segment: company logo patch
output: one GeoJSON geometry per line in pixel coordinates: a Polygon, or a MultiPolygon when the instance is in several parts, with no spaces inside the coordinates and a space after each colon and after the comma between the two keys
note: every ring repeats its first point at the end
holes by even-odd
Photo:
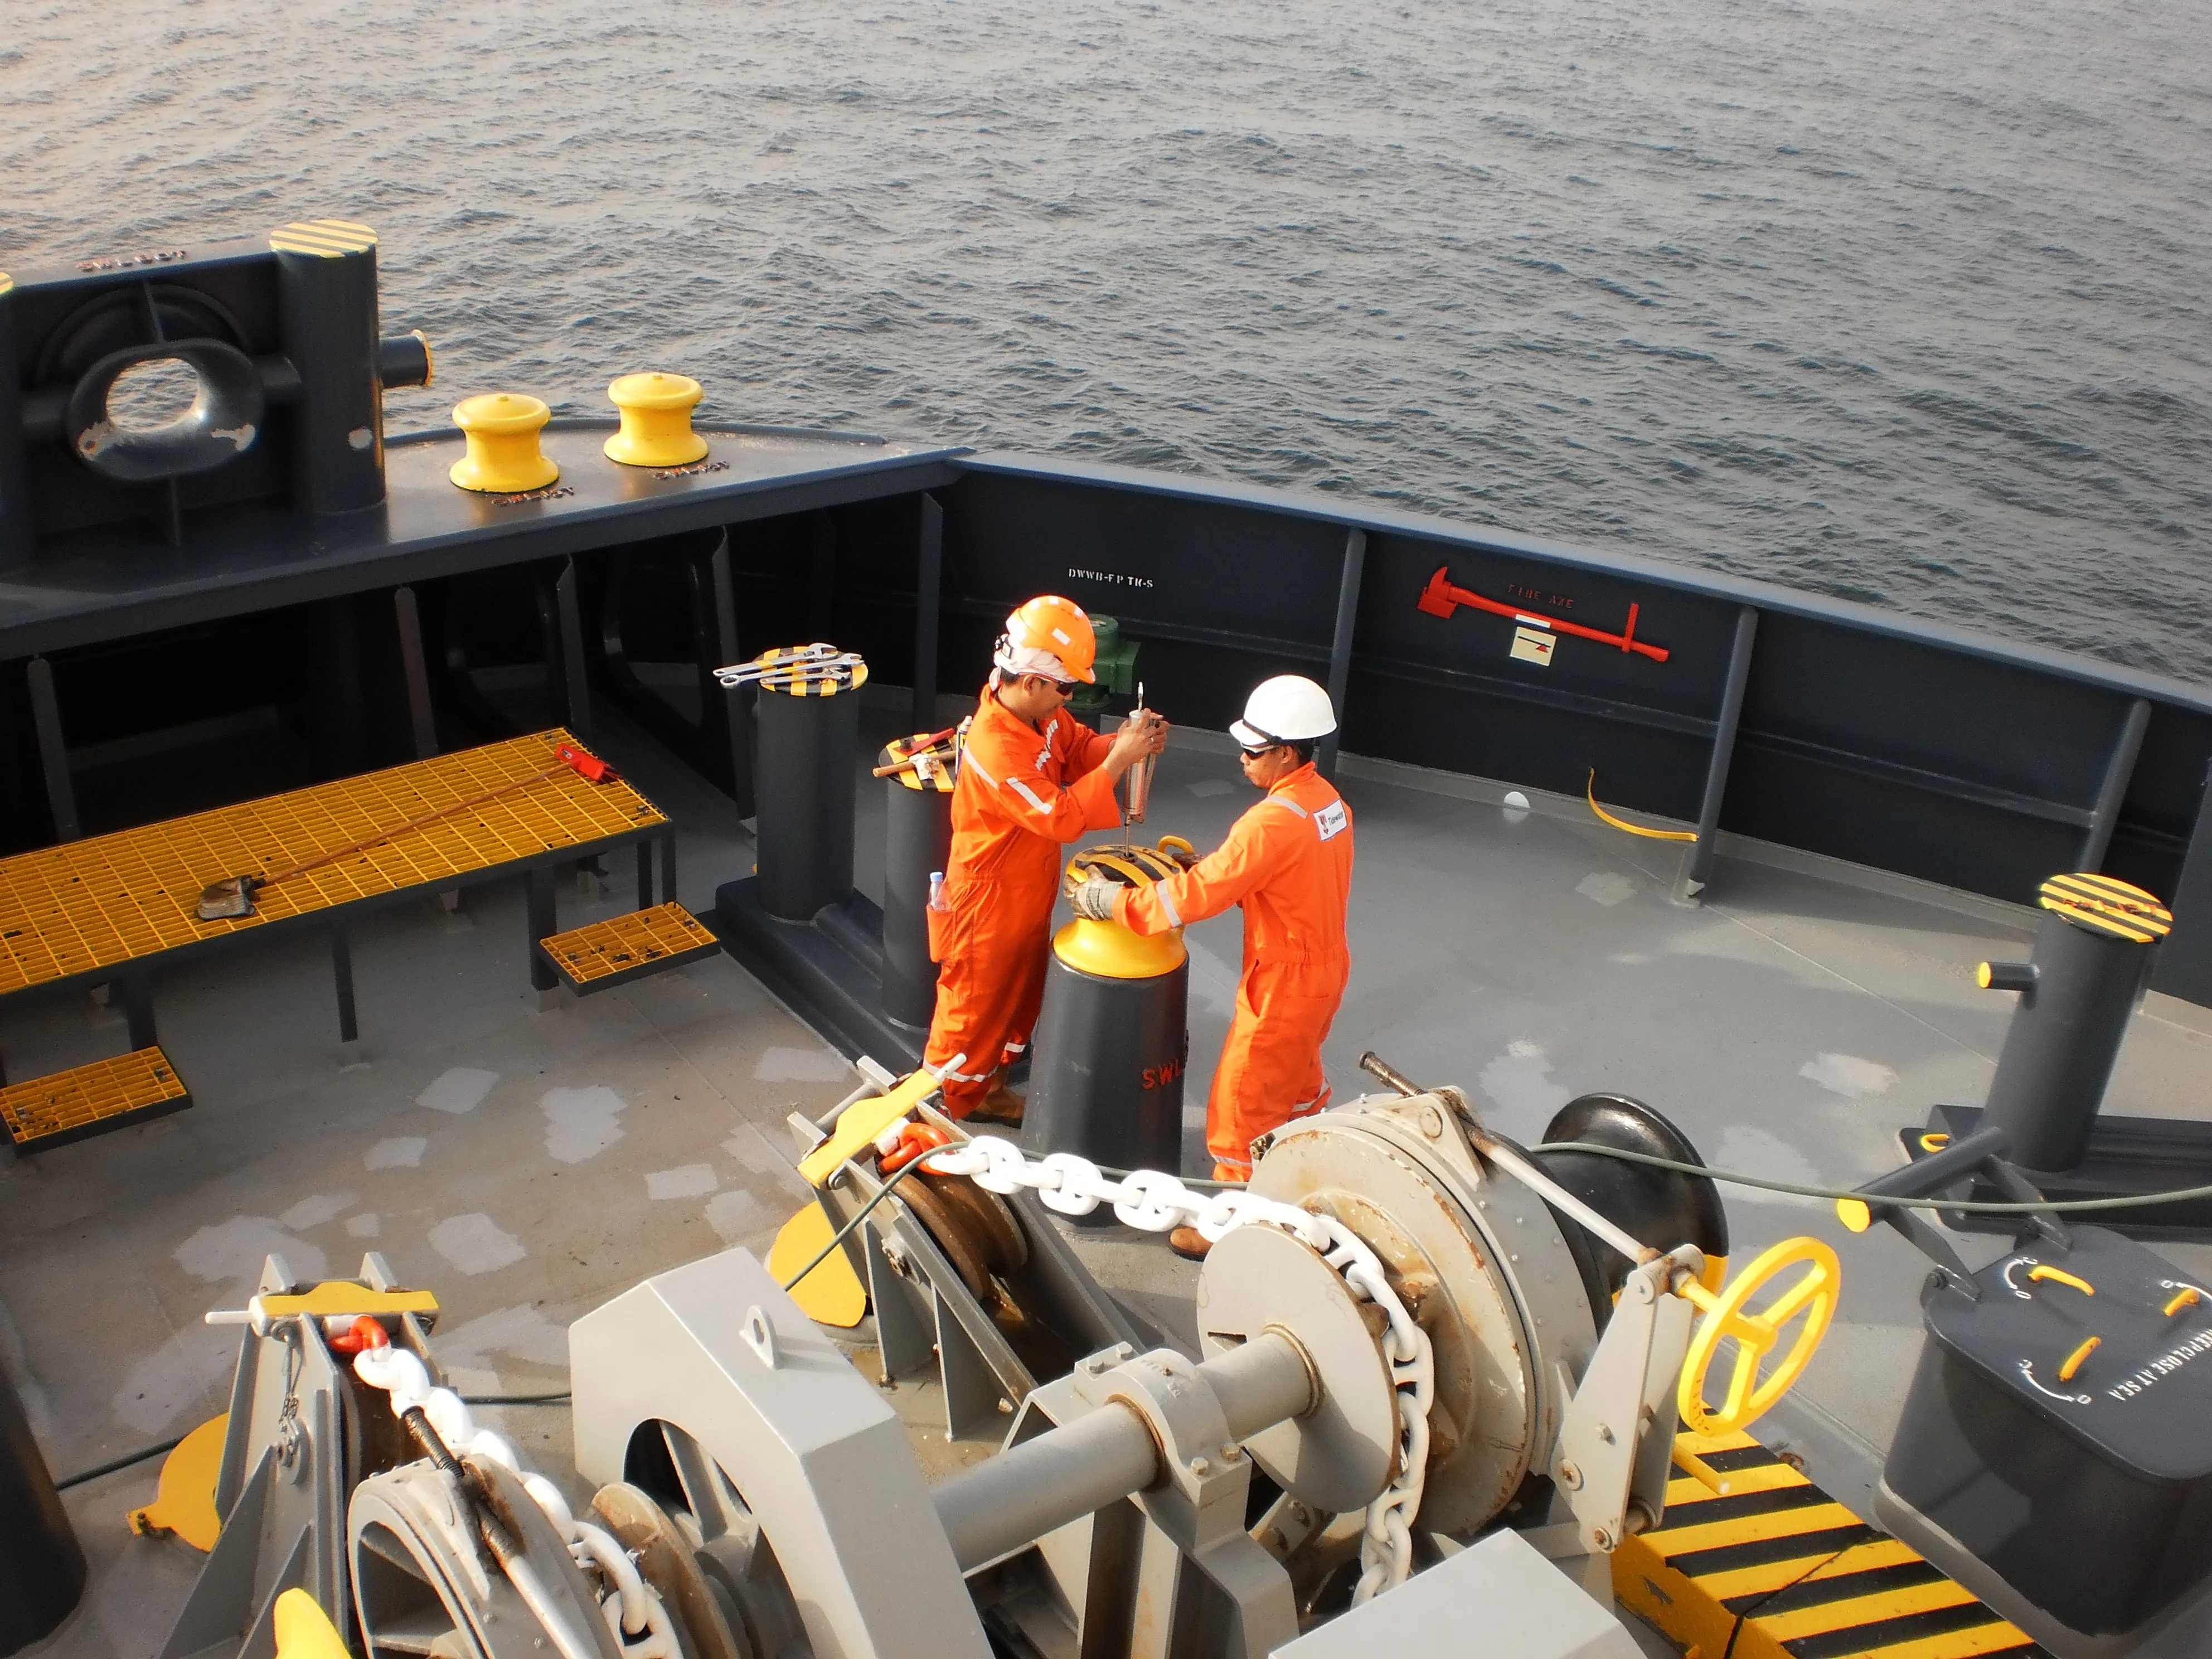
{"type": "Polygon", "coordinates": [[[1344,802],[1338,800],[1328,805],[1315,814],[1313,819],[1322,841],[1325,842],[1348,828],[1348,811],[1344,802]]]}

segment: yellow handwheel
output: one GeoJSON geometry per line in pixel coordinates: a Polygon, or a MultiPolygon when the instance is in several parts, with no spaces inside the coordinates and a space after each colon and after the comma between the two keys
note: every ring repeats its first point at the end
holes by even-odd
{"type": "Polygon", "coordinates": [[[1706,1435],[1736,1432],[1758,1419],[1797,1381],[1811,1361],[1833,1316],[1840,1281],[1840,1265],[1833,1249],[1817,1238],[1802,1237],[1781,1242],[1764,1252],[1717,1295],[1694,1283],[1680,1291],[1705,1314],[1692,1337],[1684,1364],[1677,1399],[1681,1419],[1692,1431],[1706,1435]],[[1723,1403],[1717,1412],[1705,1403],[1705,1384],[1721,1342],[1725,1338],[1735,1339],[1736,1352],[1723,1403]],[[1759,1376],[1760,1360],[1778,1346],[1784,1328],[1802,1313],[1804,1323],[1784,1358],[1762,1382],[1759,1376]],[[1793,1266],[1806,1270],[1785,1290],[1756,1314],[1747,1310],[1752,1297],[1793,1266]]]}

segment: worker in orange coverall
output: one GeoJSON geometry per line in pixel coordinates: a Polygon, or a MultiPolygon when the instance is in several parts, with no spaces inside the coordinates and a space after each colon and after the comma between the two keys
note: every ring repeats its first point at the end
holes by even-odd
{"type": "Polygon", "coordinates": [[[941,969],[924,1063],[940,1071],[945,1108],[952,1117],[1018,1126],[1025,1100],[1006,1085],[1002,1073],[1025,1053],[1042,999],[1063,845],[1119,822],[1114,785],[1132,763],[1164,748],[1168,726],[1154,711],[1137,711],[1112,738],[1090,730],[1063,708],[1076,682],[1092,682],[1097,641],[1085,611],[1064,598],[1042,595],[1010,615],[994,657],[994,671],[966,732],[951,806],[953,837],[942,892],[929,917],[932,954],[941,969]]]}
{"type": "MultiPolygon", "coordinates": [[[[1243,720],[1232,724],[1246,776],[1266,797],[1238,818],[1221,846],[1182,873],[1151,886],[1132,888],[1094,874],[1072,894],[1076,913],[1094,920],[1114,920],[1146,936],[1198,921],[1241,904],[1245,914],[1243,966],[1234,1017],[1211,1085],[1206,1117],[1207,1143],[1218,1181],[1249,1179],[1253,1140],[1291,1120],[1322,1110],[1331,1097],[1320,1054],[1348,980],[1346,915],[1354,842],[1348,806],[1312,764],[1316,740],[1336,729],[1333,708],[1324,688],[1303,677],[1281,675],[1253,691],[1243,720]]],[[[1207,1243],[1194,1226],[1176,1229],[1170,1243],[1185,1256],[1204,1255],[1207,1243]]]]}

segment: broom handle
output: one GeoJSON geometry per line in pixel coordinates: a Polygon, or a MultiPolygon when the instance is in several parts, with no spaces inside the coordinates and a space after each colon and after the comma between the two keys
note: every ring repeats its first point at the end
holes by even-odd
{"type": "Polygon", "coordinates": [[[540,772],[478,793],[396,826],[318,855],[263,879],[257,885],[265,887],[328,864],[436,821],[509,793],[551,778],[569,769],[567,762],[558,762],[540,772]]]}

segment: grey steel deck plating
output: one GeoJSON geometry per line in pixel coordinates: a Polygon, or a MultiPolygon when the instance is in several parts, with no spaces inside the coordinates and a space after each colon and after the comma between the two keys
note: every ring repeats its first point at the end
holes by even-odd
{"type": "MultiPolygon", "coordinates": [[[[560,1387],[567,1322],[644,1275],[734,1243],[760,1249],[800,1197],[780,1121],[795,1105],[818,1111],[847,1090],[847,1074],[823,1045],[725,958],[540,1012],[526,986],[520,893],[487,890],[450,920],[430,900],[366,923],[354,943],[364,1042],[339,1051],[325,959],[313,941],[280,941],[158,981],[163,1039],[200,1103],[192,1112],[0,1168],[0,1351],[58,1471],[84,1468],[216,1414],[235,1338],[198,1325],[204,1309],[237,1304],[269,1249],[304,1274],[347,1272],[372,1247],[445,1304],[437,1346],[464,1387],[520,1393],[560,1387]]],[[[1939,1100],[1978,1100],[2002,1036],[2010,1000],[1972,987],[1972,963],[2025,943],[2031,913],[1800,855],[1726,846],[1708,904],[1688,910],[1667,902],[1677,850],[1598,826],[1580,803],[1540,797],[1525,815],[1503,810],[1501,786],[1347,757],[1341,779],[1358,819],[1352,990],[1326,1052],[1341,1098],[1359,1091],[1357,1055],[1372,1047],[1417,1079],[1462,1085],[1504,1133],[1528,1141],[1571,1096],[1600,1087],[1636,1094],[1674,1117],[1716,1165],[1847,1185],[1899,1161],[1894,1130],[1939,1100]]],[[[1847,1272],[1842,1317],[1805,1382],[1765,1431],[1790,1440],[1838,1497],[1855,1504],[1895,1420],[1917,1344],[1920,1260],[1887,1231],[1852,1239],[1820,1204],[1729,1190],[1737,1256],[1799,1231],[1837,1243],[1847,1272]]],[[[175,1540],[130,1538],[121,1516],[153,1493],[152,1462],[68,1494],[96,1577],[51,1653],[137,1659],[158,1641],[200,1559],[175,1540]]],[[[2109,1105],[2127,1112],[2212,1117],[2212,1014],[2154,994],[2136,1016],[2109,1105]]],[[[682,896],[704,911],[715,884],[750,866],[750,840],[717,796],[612,719],[599,742],[682,826],[682,896]]],[[[1163,763],[1148,830],[1212,842],[1250,799],[1222,738],[1183,732],[1163,763]]],[[[28,1076],[119,1047],[121,1013],[76,999],[0,1012],[11,1075],[28,1076]]],[[[1239,937],[1234,915],[1194,927],[1187,1165],[1232,997],[1239,937]]],[[[1099,1274],[1170,1330],[1189,1272],[1153,1240],[1085,1239],[1099,1274]]],[[[498,1413],[535,1464],[568,1485],[563,1412],[498,1413]]],[[[563,891],[563,925],[628,907],[626,868],[596,905],[563,891]]],[[[860,884],[875,890],[881,803],[864,793],[860,884]]],[[[916,1428],[915,1444],[933,1464],[980,1453],[916,1428]]],[[[2212,1271],[2212,1249],[2159,1246],[2195,1275],[2212,1271]]],[[[929,1414],[925,1391],[898,1393],[917,1425],[929,1414]]],[[[2191,1652],[2182,1632],[2144,1651],[2191,1652]]]]}

